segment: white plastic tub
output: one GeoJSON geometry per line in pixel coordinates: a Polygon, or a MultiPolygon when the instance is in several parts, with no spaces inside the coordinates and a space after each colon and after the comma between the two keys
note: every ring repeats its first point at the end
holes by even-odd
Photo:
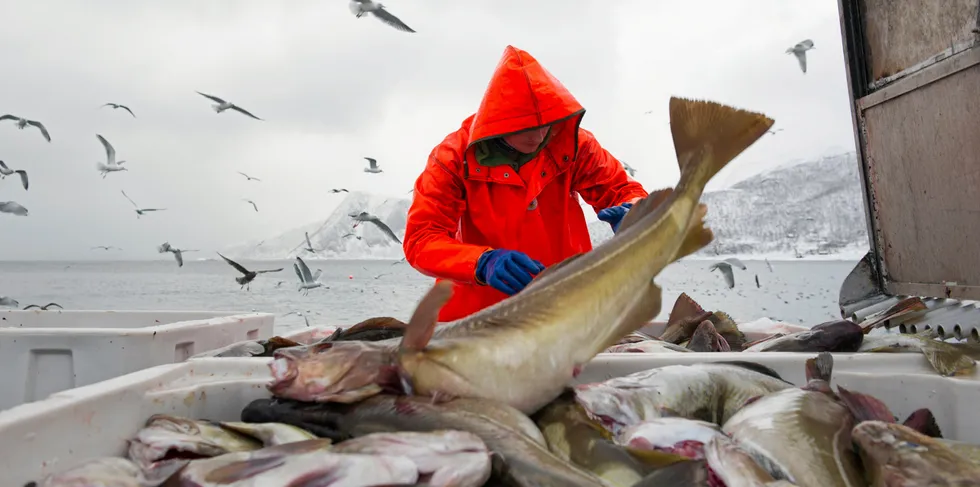
{"type": "Polygon", "coordinates": [[[194,354],[219,348],[238,341],[272,337],[275,315],[266,313],[141,311],[116,311],[0,310],[0,383],[0,410],[42,399],[53,393],[97,382],[154,366],[184,361],[194,354]]]}
{"type": "MultiPolygon", "coordinates": [[[[205,358],[151,368],[89,386],[55,394],[45,400],[0,412],[0,469],[8,485],[18,485],[73,466],[85,460],[102,456],[125,456],[127,439],[132,438],[150,415],[158,413],[216,420],[240,420],[240,411],[252,400],[269,396],[266,385],[269,381],[268,358],[205,358]]],[[[834,366],[834,383],[856,391],[872,394],[887,403],[895,414],[904,417],[917,408],[928,407],[934,412],[945,437],[980,443],[980,423],[974,420],[974,409],[980,398],[980,375],[966,378],[946,378],[937,375],[919,354],[837,354],[834,366]]],[[[816,354],[794,353],[726,353],[642,354],[605,354],[588,365],[576,382],[590,382],[666,365],[731,360],[748,360],[771,367],[788,380],[802,385],[804,361],[816,354]]]]}

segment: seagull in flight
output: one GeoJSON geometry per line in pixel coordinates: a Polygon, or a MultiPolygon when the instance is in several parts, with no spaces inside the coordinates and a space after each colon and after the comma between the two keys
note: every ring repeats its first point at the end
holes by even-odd
{"type": "Polygon", "coordinates": [[[297,262],[293,263],[293,267],[295,272],[300,281],[297,291],[304,291],[304,295],[307,295],[310,289],[314,289],[322,286],[322,282],[317,281],[323,271],[319,269],[312,275],[306,263],[298,256],[296,258],[297,262]]]}
{"type": "Polygon", "coordinates": [[[375,225],[390,238],[400,244],[402,243],[390,228],[378,217],[365,211],[355,214],[350,214],[350,216],[359,223],[354,225],[355,229],[360,222],[369,222],[375,225]]]}
{"type": "Polygon", "coordinates": [[[778,131],[779,132],[783,130],[782,128],[776,128],[778,129],[771,130],[767,130],[767,134],[768,133],[775,135],[778,131]]]}
{"type": "Polygon", "coordinates": [[[257,206],[255,202],[249,199],[244,199],[243,201],[247,202],[252,205],[256,212],[258,212],[258,210],[257,206]]]}
{"type": "Polygon", "coordinates": [[[170,252],[173,254],[179,268],[183,266],[183,261],[182,254],[185,252],[193,252],[198,250],[196,249],[192,249],[184,250],[173,247],[167,242],[165,242],[158,247],[158,252],[161,253],[170,252]]]}
{"type": "Polygon", "coordinates": [[[806,51],[813,49],[815,49],[813,41],[809,39],[806,39],[787,49],[784,53],[793,53],[797,59],[801,70],[805,74],[807,70],[806,51]]]}
{"type": "Polygon", "coordinates": [[[122,249],[117,247],[111,246],[96,246],[91,248],[91,250],[100,249],[107,251],[110,250],[114,249],[118,250],[122,250],[122,249]]]}
{"type": "Polygon", "coordinates": [[[771,273],[772,271],[773,273],[773,268],[771,264],[766,257],[765,261],[767,266],[771,273]]]}
{"type": "Polygon", "coordinates": [[[239,171],[238,173],[247,178],[247,181],[253,181],[251,180],[257,181],[261,181],[260,179],[253,177],[250,176],[244,173],[239,171]]]}
{"type": "Polygon", "coordinates": [[[260,273],[268,273],[279,272],[283,270],[282,268],[268,270],[250,271],[236,262],[218,253],[218,255],[230,265],[244,275],[241,277],[236,277],[235,281],[241,285],[244,289],[251,290],[249,285],[260,273]]]}
{"type": "Polygon", "coordinates": [[[212,106],[216,113],[221,113],[226,110],[231,109],[237,111],[254,119],[262,121],[262,119],[254,115],[242,108],[215,96],[210,95],[199,92],[197,93],[215,102],[216,104],[212,106]]]}
{"type": "Polygon", "coordinates": [[[16,173],[19,174],[22,184],[25,190],[27,190],[29,185],[28,178],[27,174],[25,170],[12,170],[8,168],[2,160],[0,160],[0,179],[5,179],[6,176],[12,175],[16,173]]]}
{"type": "Polygon", "coordinates": [[[28,125],[30,125],[38,128],[45,139],[49,142],[51,141],[50,135],[42,123],[32,120],[27,119],[10,114],[7,114],[0,116],[0,121],[7,120],[15,120],[18,128],[22,130],[28,125]]]}
{"type": "Polygon", "coordinates": [[[338,193],[342,192],[349,193],[348,189],[340,188],[339,189],[335,188],[336,189],[330,189],[329,191],[332,193],[338,193]]]}
{"type": "Polygon", "coordinates": [[[383,22],[401,31],[412,33],[416,32],[384,8],[383,4],[370,0],[350,0],[349,4],[349,8],[356,18],[361,18],[365,13],[370,13],[383,22]]]}
{"type": "Polygon", "coordinates": [[[369,157],[363,157],[368,161],[369,167],[364,168],[364,172],[373,173],[379,173],[384,172],[378,166],[377,160],[369,157]]]}
{"type": "Polygon", "coordinates": [[[97,167],[104,179],[109,172],[128,171],[128,168],[122,167],[122,164],[127,161],[122,160],[117,162],[115,150],[113,147],[103,136],[96,134],[97,138],[105,148],[107,158],[106,163],[98,162],[97,167]]]}
{"type": "Polygon", "coordinates": [[[42,306],[36,304],[32,304],[27,306],[23,308],[23,310],[27,310],[33,308],[38,308],[42,310],[49,310],[50,307],[55,306],[59,308],[59,309],[63,309],[63,307],[56,303],[52,302],[42,306]]]}
{"type": "Polygon", "coordinates": [[[354,237],[359,240],[363,239],[362,238],[362,237],[352,232],[349,232],[344,235],[340,238],[354,237]]]}
{"type": "Polygon", "coordinates": [[[135,211],[138,219],[146,212],[161,211],[165,211],[165,208],[157,209],[159,208],[141,208],[130,198],[126,194],[122,189],[121,192],[126,199],[135,207],[135,211]]]}
{"type": "Polygon", "coordinates": [[[738,258],[728,258],[721,262],[715,263],[710,267],[710,271],[719,270],[722,274],[726,283],[730,289],[734,287],[735,284],[732,266],[738,267],[743,270],[748,269],[738,258]]]}
{"type": "Polygon", "coordinates": [[[128,112],[135,118],[135,115],[130,108],[124,105],[113,103],[107,103],[101,107],[111,106],[114,109],[120,109],[120,108],[125,110],[128,112]]]}
{"type": "Polygon", "coordinates": [[[316,254],[317,252],[313,247],[312,245],[309,237],[308,232],[304,232],[305,237],[306,247],[303,249],[311,253],[316,254]]]}
{"type": "Polygon", "coordinates": [[[23,206],[13,201],[0,201],[0,213],[7,213],[18,216],[28,216],[28,210],[23,206]]]}
{"type": "Polygon", "coordinates": [[[9,307],[19,307],[19,302],[16,300],[7,296],[0,296],[0,306],[9,307]]]}
{"type": "Polygon", "coordinates": [[[629,165],[624,161],[620,161],[622,165],[626,171],[631,177],[635,177],[635,173],[636,171],[633,167],[629,165]]]}

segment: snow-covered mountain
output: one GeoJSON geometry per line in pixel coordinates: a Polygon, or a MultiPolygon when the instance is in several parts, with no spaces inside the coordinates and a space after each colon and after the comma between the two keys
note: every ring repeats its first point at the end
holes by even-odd
{"type": "MultiPolygon", "coordinates": [[[[851,152],[788,166],[784,166],[746,179],[726,189],[705,193],[701,200],[708,205],[707,223],[715,234],[715,240],[698,254],[704,256],[770,254],[800,255],[833,254],[843,251],[868,246],[866,227],[856,154],[851,152]]],[[[403,237],[410,199],[385,198],[354,191],[324,220],[311,223],[265,240],[259,245],[255,242],[229,248],[226,255],[247,259],[280,259],[309,254],[304,251],[304,231],[309,232],[311,242],[323,258],[352,259],[398,259],[403,257],[402,247],[386,238],[373,224],[363,223],[353,231],[364,238],[341,237],[351,231],[352,221],[348,214],[366,209],[384,220],[399,237],[403,237]]],[[[588,226],[595,245],[613,236],[609,224],[593,220],[588,226]]]]}

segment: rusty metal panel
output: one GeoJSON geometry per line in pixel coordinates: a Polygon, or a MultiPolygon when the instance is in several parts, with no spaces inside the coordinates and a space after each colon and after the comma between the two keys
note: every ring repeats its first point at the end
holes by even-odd
{"type": "Polygon", "coordinates": [[[978,12],[978,0],[861,0],[866,48],[872,82],[888,78],[932,59],[956,45],[971,45],[977,40],[974,30],[977,26],[978,12]]]}
{"type": "Polygon", "coordinates": [[[879,261],[886,293],[893,294],[980,299],[980,48],[973,48],[894,83],[857,101],[858,116],[863,142],[864,161],[875,233],[872,237],[879,261]]]}

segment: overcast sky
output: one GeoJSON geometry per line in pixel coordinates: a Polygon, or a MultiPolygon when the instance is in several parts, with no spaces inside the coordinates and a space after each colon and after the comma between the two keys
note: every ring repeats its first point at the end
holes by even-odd
{"type": "Polygon", "coordinates": [[[384,5],[418,33],[400,32],[369,16],[355,19],[344,0],[169,0],[165,2],[134,2],[130,0],[31,0],[2,3],[0,111],[44,122],[53,140],[48,144],[32,126],[20,132],[11,121],[0,122],[0,161],[29,173],[32,186],[25,192],[15,177],[0,181],[0,201],[15,200],[30,209],[28,218],[0,213],[0,259],[156,258],[155,246],[168,239],[175,247],[214,250],[249,239],[263,238],[326,217],[343,196],[325,192],[333,186],[406,197],[432,148],[477,108],[493,69],[507,43],[528,51],[572,91],[587,110],[583,123],[611,153],[638,169],[636,178],[650,190],[676,183],[678,172],[668,127],[667,106],[670,95],[705,98],[768,113],[784,131],[762,138],[715,179],[715,188],[785,162],[854,150],[836,2],[792,0],[690,0],[683,2],[636,0],[387,0],[384,5]],[[107,137],[129,169],[102,179],[94,165],[106,157],[96,135],[107,137]],[[217,115],[199,90],[239,104],[266,121],[256,121],[231,110],[217,115]],[[814,41],[805,76],[786,48],[808,37],[814,41]],[[138,220],[121,189],[142,206],[168,208],[138,220]],[[363,156],[375,157],[385,171],[379,175],[363,173],[363,156]],[[95,245],[118,245],[126,252],[109,254],[89,250],[95,245]],[[128,105],[137,115],[99,106],[108,101],[128,105]],[[263,180],[247,182],[237,170],[263,180]],[[242,198],[254,199],[258,214],[242,198]]]}

